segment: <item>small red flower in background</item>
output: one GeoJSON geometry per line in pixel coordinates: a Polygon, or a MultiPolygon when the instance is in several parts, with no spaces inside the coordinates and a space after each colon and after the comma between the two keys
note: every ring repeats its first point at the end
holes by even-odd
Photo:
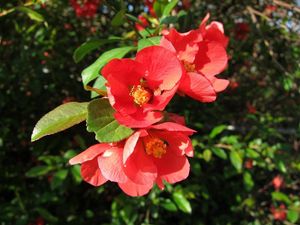
{"type": "Polygon", "coordinates": [[[284,182],[284,180],[282,176],[278,175],[277,176],[273,178],[272,183],[273,186],[275,190],[279,191],[282,186],[284,182]]]}
{"type": "Polygon", "coordinates": [[[153,6],[155,2],[155,0],[145,0],[145,4],[147,7],[149,11],[150,15],[153,15],[151,16],[156,17],[156,14],[154,9],[153,6]]]}
{"type": "Polygon", "coordinates": [[[247,169],[252,169],[253,167],[253,160],[251,159],[247,159],[244,164],[244,167],[247,169]]]}
{"type": "Polygon", "coordinates": [[[273,12],[277,10],[277,6],[273,5],[267,5],[264,10],[264,13],[268,16],[270,16],[273,12]]]}
{"type": "Polygon", "coordinates": [[[94,16],[97,12],[98,7],[101,2],[100,0],[70,0],[70,2],[75,11],[77,17],[83,17],[90,18],[94,16]]]}
{"type": "Polygon", "coordinates": [[[146,127],[159,121],[164,117],[162,111],[176,92],[182,75],[182,68],[180,63],[175,54],[159,46],[152,46],[143,49],[137,53],[135,60],[129,59],[115,59],[111,61],[100,71],[107,81],[107,89],[109,101],[113,108],[117,111],[114,116],[118,122],[126,126],[135,128],[146,127]]]}
{"type": "Polygon", "coordinates": [[[103,184],[107,181],[117,182],[120,188],[127,194],[131,196],[141,196],[148,193],[155,183],[162,189],[164,188],[163,180],[172,184],[186,179],[189,174],[190,167],[186,156],[193,156],[193,150],[191,142],[188,136],[195,132],[187,127],[171,122],[164,123],[152,126],[147,129],[142,129],[137,131],[125,141],[115,144],[98,144],[92,146],[69,161],[70,165],[81,164],[81,175],[85,181],[95,186],[99,186],[103,184]]]}
{"type": "Polygon", "coordinates": [[[256,107],[251,104],[252,103],[247,102],[247,107],[248,113],[253,114],[255,114],[257,111],[256,107]]]}
{"type": "Polygon", "coordinates": [[[138,31],[142,31],[143,30],[147,27],[149,26],[149,24],[146,18],[144,17],[146,16],[140,15],[139,14],[138,19],[140,22],[141,23],[135,23],[135,26],[138,31]]]}
{"type": "Polygon", "coordinates": [[[238,88],[239,87],[239,83],[236,81],[232,80],[232,82],[231,80],[229,86],[231,90],[234,90],[238,88]]]}
{"type": "Polygon", "coordinates": [[[182,0],[182,4],[184,8],[185,9],[189,9],[191,7],[191,3],[190,0],[182,0]]]}
{"type": "Polygon", "coordinates": [[[65,23],[64,25],[64,29],[69,30],[73,29],[72,28],[72,25],[68,23],[65,23]]]}
{"type": "Polygon", "coordinates": [[[248,23],[242,22],[238,23],[236,23],[235,30],[234,29],[235,39],[240,40],[246,40],[248,37],[250,32],[250,28],[248,23]]]}
{"type": "Polygon", "coordinates": [[[228,86],[229,82],[228,80],[220,79],[216,78],[216,75],[222,72],[226,68],[228,60],[226,49],[228,43],[228,39],[224,34],[223,26],[221,23],[214,21],[208,25],[206,25],[209,18],[209,13],[201,23],[199,29],[190,31],[185,33],[180,33],[173,28],[169,31],[164,31],[162,40],[160,45],[176,53],[182,64],[185,71],[185,75],[179,86],[179,91],[197,100],[204,102],[211,102],[216,100],[216,93],[224,90],[228,86]]]}
{"type": "Polygon", "coordinates": [[[287,214],[286,210],[286,206],[283,204],[282,204],[278,207],[280,208],[276,208],[272,205],[270,209],[271,212],[274,218],[274,220],[282,221],[286,220],[287,214]]]}
{"type": "Polygon", "coordinates": [[[44,225],[45,224],[45,220],[41,217],[37,217],[39,218],[35,218],[37,219],[33,222],[35,223],[31,223],[27,225],[44,225]]]}

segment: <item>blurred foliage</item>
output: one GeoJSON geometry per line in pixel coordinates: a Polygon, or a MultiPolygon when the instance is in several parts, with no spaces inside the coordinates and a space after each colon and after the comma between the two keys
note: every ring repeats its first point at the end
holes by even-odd
{"type": "MultiPolygon", "coordinates": [[[[106,50],[135,43],[137,36],[132,32],[135,18],[143,11],[147,11],[142,1],[103,1],[94,18],[77,18],[68,1],[50,0],[21,2],[23,1],[2,1],[0,12],[0,60],[0,114],[1,118],[0,135],[0,210],[0,224],[200,224],[300,224],[300,206],[300,82],[300,42],[299,9],[294,1],[238,1],[230,0],[190,1],[190,8],[183,7],[184,1],[179,1],[176,10],[169,14],[163,1],[157,1],[156,10],[158,14],[166,14],[160,22],[166,26],[173,22],[182,32],[196,27],[209,10],[213,19],[224,23],[226,32],[230,39],[229,50],[230,60],[228,69],[222,76],[231,79],[231,84],[227,91],[220,94],[218,100],[211,104],[201,104],[178,96],[169,107],[170,111],[185,115],[189,126],[200,131],[193,138],[196,155],[191,160],[191,173],[189,178],[180,184],[170,185],[162,192],[157,188],[145,197],[131,198],[126,196],[113,184],[107,184],[103,187],[96,188],[82,182],[79,167],[70,167],[67,163],[69,159],[95,142],[93,134],[85,132],[84,125],[79,125],[66,132],[52,136],[31,144],[30,135],[35,123],[42,115],[64,102],[73,101],[88,101],[90,93],[83,91],[80,72],[106,50]],[[77,47],[89,40],[87,52],[77,52],[74,57],[78,64],[73,61],[73,53],[77,47]],[[277,209],[283,205],[284,219],[278,220],[272,208],[277,209]],[[133,16],[124,21],[125,9],[133,16]],[[279,174],[284,183],[276,183],[279,174]],[[101,42],[110,36],[112,41],[101,42]]],[[[151,29],[145,32],[156,32],[151,29]]]]}

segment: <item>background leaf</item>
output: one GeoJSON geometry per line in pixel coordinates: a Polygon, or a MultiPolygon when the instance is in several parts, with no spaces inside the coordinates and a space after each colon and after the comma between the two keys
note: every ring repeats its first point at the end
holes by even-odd
{"type": "Polygon", "coordinates": [[[111,43],[119,41],[121,39],[101,39],[99,40],[91,40],[84,43],[75,50],[73,56],[74,61],[77,63],[83,59],[87,54],[103,45],[108,44],[106,43],[111,43]]]}
{"type": "Polygon", "coordinates": [[[86,85],[91,81],[98,77],[100,75],[100,71],[104,65],[114,58],[120,58],[124,57],[127,53],[135,49],[135,47],[129,46],[125,47],[122,47],[113,49],[105,52],[92,64],[84,70],[83,71],[81,75],[82,75],[82,81],[84,85],[86,85]]]}
{"type": "Polygon", "coordinates": [[[179,192],[175,192],[173,195],[173,199],[176,204],[181,211],[185,213],[191,214],[192,213],[192,209],[190,204],[189,202],[183,194],[179,192]]]}

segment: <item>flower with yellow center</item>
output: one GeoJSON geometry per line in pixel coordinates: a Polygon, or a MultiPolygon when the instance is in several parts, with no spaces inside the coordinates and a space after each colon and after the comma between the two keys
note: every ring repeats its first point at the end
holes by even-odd
{"type": "Polygon", "coordinates": [[[146,137],[148,138],[144,138],[144,144],[146,152],[149,155],[151,155],[156,158],[161,158],[165,153],[166,155],[167,148],[167,144],[162,140],[158,138],[154,137],[146,137]]]}
{"type": "Polygon", "coordinates": [[[146,88],[141,85],[134,85],[131,90],[130,92],[130,96],[132,96],[135,103],[141,107],[145,104],[149,102],[152,96],[152,95],[149,89],[146,88]]]}
{"type": "Polygon", "coordinates": [[[195,64],[190,63],[186,61],[183,61],[183,63],[184,67],[187,72],[195,72],[196,71],[195,66],[195,64]]]}

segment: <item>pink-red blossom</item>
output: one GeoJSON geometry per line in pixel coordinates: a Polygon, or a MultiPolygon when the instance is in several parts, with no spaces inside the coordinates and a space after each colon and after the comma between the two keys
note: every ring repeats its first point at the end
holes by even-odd
{"type": "Polygon", "coordinates": [[[228,39],[224,33],[223,25],[219,22],[214,21],[207,25],[207,22],[209,18],[209,13],[201,23],[198,29],[184,33],[180,33],[175,29],[173,28],[168,31],[163,31],[163,37],[160,44],[171,51],[176,52],[177,56],[181,62],[185,73],[179,87],[179,92],[187,95],[197,100],[204,102],[213,102],[216,98],[216,93],[224,90],[228,86],[229,81],[224,79],[220,79],[215,76],[220,73],[227,67],[228,57],[226,52],[226,48],[228,44],[228,39]]]}
{"type": "Polygon", "coordinates": [[[193,150],[191,142],[188,136],[196,132],[182,125],[170,122],[166,122],[161,124],[151,126],[147,129],[141,129],[137,131],[125,141],[115,144],[97,144],[92,146],[69,161],[71,165],[77,164],[81,164],[81,175],[85,181],[95,186],[99,186],[108,181],[117,182],[120,188],[127,194],[131,196],[141,196],[147,194],[156,183],[163,190],[165,181],[172,184],[186,179],[189,174],[190,166],[186,156],[193,156],[193,150]]]}
{"type": "Polygon", "coordinates": [[[126,126],[135,128],[146,127],[160,121],[163,117],[162,111],[176,92],[182,76],[182,68],[180,63],[175,54],[159,46],[153,46],[142,49],[138,52],[135,59],[115,59],[111,61],[100,71],[107,81],[107,87],[108,97],[111,105],[116,110],[115,117],[120,123],[126,126]]]}

